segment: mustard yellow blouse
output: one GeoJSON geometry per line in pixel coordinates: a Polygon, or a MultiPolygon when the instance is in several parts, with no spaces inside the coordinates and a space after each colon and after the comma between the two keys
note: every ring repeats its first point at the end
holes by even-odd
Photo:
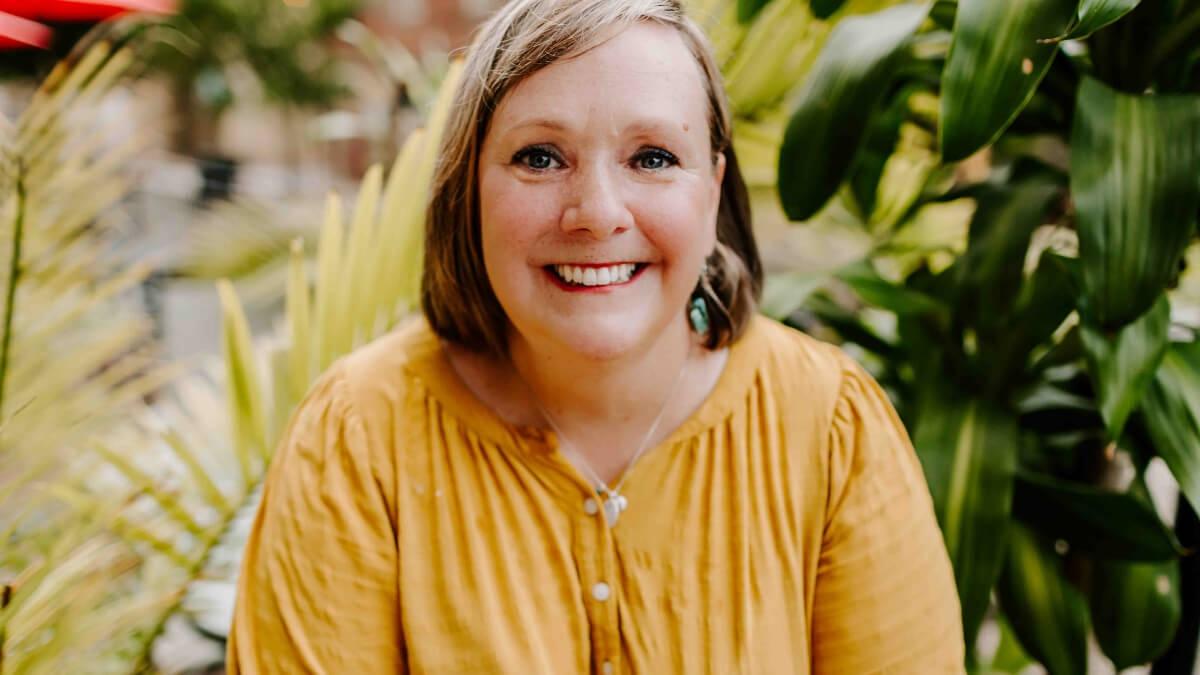
{"type": "Polygon", "coordinates": [[[623,490],[629,506],[613,528],[590,502],[598,495],[558,451],[552,433],[508,425],[464,388],[425,321],[414,321],[341,360],[316,384],[292,420],[266,481],[263,502],[246,551],[228,654],[230,674],[318,673],[356,675],[379,673],[554,675],[597,673],[752,675],[904,673],[963,673],[964,648],[953,576],[918,460],[894,411],[877,384],[840,350],[761,317],[732,348],[724,371],[708,399],[684,424],[633,466],[623,490]]]}

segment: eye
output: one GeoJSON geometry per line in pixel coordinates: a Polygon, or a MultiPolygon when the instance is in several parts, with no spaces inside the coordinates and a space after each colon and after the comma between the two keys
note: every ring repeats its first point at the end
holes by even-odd
{"type": "Polygon", "coordinates": [[[634,162],[637,168],[650,171],[658,171],[678,164],[677,158],[669,152],[660,148],[648,148],[639,152],[634,158],[634,162]]]}
{"type": "Polygon", "coordinates": [[[531,146],[518,151],[513,158],[513,162],[521,165],[536,172],[548,171],[562,167],[562,162],[557,153],[551,148],[544,146],[531,146]]]}

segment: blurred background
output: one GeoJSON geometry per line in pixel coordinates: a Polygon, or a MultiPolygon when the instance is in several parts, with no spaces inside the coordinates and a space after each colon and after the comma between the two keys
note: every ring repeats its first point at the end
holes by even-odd
{"type": "MultiPolygon", "coordinates": [[[[912,436],[929,482],[959,586],[971,673],[1194,673],[1200,628],[1200,341],[1200,246],[1200,3],[1195,0],[687,0],[688,9],[712,39],[734,109],[736,149],[751,191],[757,235],[768,273],[764,313],[846,348],[886,387],[912,436]]],[[[387,331],[416,308],[425,199],[461,50],[500,0],[0,0],[0,621],[0,673],[220,673],[240,554],[276,438],[311,381],[337,357],[387,331]]]]}

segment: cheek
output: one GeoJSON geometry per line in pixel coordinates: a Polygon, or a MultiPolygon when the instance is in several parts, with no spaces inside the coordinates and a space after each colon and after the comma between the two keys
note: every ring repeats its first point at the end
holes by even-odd
{"type": "Polygon", "coordinates": [[[480,178],[480,192],[481,236],[485,262],[490,276],[528,265],[528,254],[534,243],[557,219],[557,209],[555,197],[546,190],[532,189],[497,171],[483,173],[480,178]]]}
{"type": "Polygon", "coordinates": [[[715,246],[716,238],[715,220],[712,213],[709,196],[699,189],[658,191],[639,200],[635,215],[645,236],[653,243],[673,272],[698,275],[704,260],[715,246]]]}

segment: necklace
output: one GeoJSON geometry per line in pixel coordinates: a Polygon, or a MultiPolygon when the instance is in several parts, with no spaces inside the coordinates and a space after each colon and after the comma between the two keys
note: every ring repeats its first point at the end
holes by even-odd
{"type": "Polygon", "coordinates": [[[673,398],[685,371],[688,360],[687,355],[656,417],[643,437],[639,446],[622,471],[620,477],[615,486],[610,487],[592,468],[583,456],[574,449],[531,387],[525,382],[535,406],[558,437],[560,446],[593,483],[596,491],[603,499],[603,511],[609,526],[614,526],[622,512],[628,507],[628,500],[619,492],[628,476],[629,470],[645,451],[649,442],[660,423],[670,402],[673,398]]]}

